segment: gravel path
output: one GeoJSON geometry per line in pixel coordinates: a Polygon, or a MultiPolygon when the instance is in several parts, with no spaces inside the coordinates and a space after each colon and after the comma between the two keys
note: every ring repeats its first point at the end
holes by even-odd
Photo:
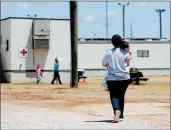
{"type": "Polygon", "coordinates": [[[112,117],[107,114],[105,118],[104,114],[101,116],[97,115],[93,115],[81,113],[77,113],[54,110],[55,109],[36,108],[24,106],[20,106],[8,104],[1,103],[1,129],[168,129],[168,127],[160,125],[153,125],[144,121],[139,117],[135,117],[127,116],[125,120],[121,122],[116,124],[105,121],[103,120],[111,120],[112,117]]]}

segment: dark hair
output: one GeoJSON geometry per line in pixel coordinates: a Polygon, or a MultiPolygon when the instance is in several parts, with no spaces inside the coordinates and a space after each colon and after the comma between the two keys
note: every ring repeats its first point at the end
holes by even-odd
{"type": "Polygon", "coordinates": [[[58,63],[58,61],[59,60],[55,59],[55,62],[58,63]]]}
{"type": "Polygon", "coordinates": [[[125,41],[122,41],[120,45],[120,48],[124,50],[124,49],[129,47],[129,43],[125,41]]]}
{"type": "Polygon", "coordinates": [[[116,34],[112,36],[112,40],[111,41],[114,47],[118,48],[118,46],[119,48],[122,41],[122,39],[120,35],[116,34]]]}

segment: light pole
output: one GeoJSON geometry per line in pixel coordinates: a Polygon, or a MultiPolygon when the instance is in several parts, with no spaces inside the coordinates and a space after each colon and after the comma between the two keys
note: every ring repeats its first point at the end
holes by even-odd
{"type": "Polygon", "coordinates": [[[108,38],[108,1],[106,1],[106,38],[108,38]]]}
{"type": "Polygon", "coordinates": [[[123,4],[119,3],[117,4],[122,7],[123,15],[123,38],[125,38],[125,7],[127,7],[130,3],[123,4]]]}
{"type": "Polygon", "coordinates": [[[131,40],[133,37],[133,30],[132,23],[130,23],[130,32],[131,40]]]}
{"type": "Polygon", "coordinates": [[[155,10],[159,15],[159,22],[160,34],[160,38],[162,38],[162,13],[166,11],[165,9],[157,9],[155,10]]]}

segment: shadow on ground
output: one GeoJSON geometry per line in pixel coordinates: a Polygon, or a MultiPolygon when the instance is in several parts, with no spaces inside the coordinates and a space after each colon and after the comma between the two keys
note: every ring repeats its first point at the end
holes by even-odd
{"type": "Polygon", "coordinates": [[[99,120],[97,121],[84,121],[87,122],[103,122],[110,123],[114,123],[113,120],[99,120]]]}

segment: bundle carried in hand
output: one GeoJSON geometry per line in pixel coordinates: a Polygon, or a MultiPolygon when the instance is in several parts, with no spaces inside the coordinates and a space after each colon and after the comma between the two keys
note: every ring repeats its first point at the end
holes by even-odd
{"type": "Polygon", "coordinates": [[[107,80],[106,82],[106,78],[105,76],[102,82],[101,87],[104,88],[105,91],[108,91],[107,80]]]}

